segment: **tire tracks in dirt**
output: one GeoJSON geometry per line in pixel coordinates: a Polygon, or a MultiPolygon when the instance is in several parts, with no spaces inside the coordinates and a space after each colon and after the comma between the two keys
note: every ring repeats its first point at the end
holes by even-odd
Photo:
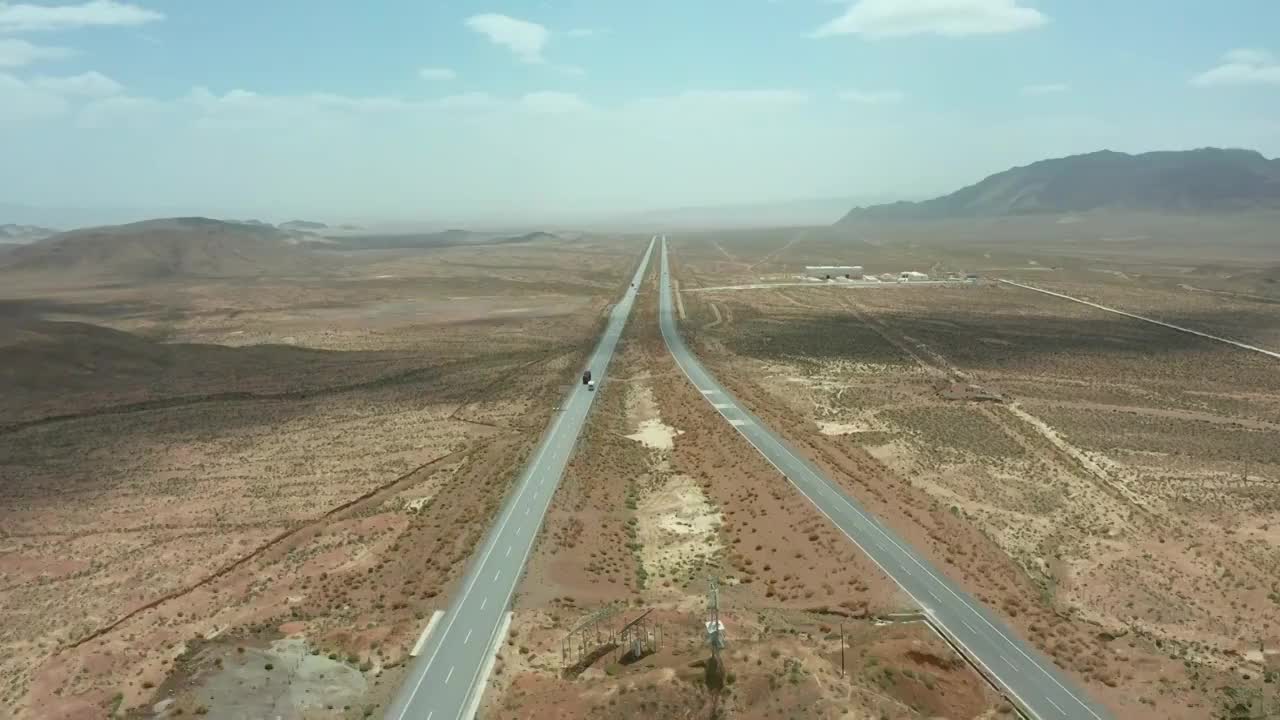
{"type": "Polygon", "coordinates": [[[428,468],[480,450],[493,440],[492,436],[476,443],[467,448],[436,457],[401,475],[351,500],[332,508],[316,518],[284,531],[248,553],[194,582],[174,590],[129,611],[123,615],[60,649],[57,654],[78,648],[103,636],[142,613],[179,598],[223,577],[250,562],[265,552],[298,535],[323,523],[338,519],[344,512],[357,510],[361,506],[398,491],[420,472],[428,468]]]}
{"type": "Polygon", "coordinates": [[[215,403],[245,401],[281,401],[302,400],[437,378],[444,374],[449,365],[443,365],[413,369],[363,382],[274,393],[257,393],[245,391],[234,391],[148,400],[100,408],[81,412],[56,415],[8,424],[0,426],[0,435],[10,434],[36,427],[52,424],[112,415],[121,415],[215,403]]]}
{"type": "MultiPolygon", "coordinates": [[[[1123,504],[1141,513],[1150,520],[1158,518],[1158,514],[1130,489],[1117,480],[1101,465],[1073,446],[1045,423],[1019,407],[1014,400],[1006,406],[992,407],[978,407],[979,411],[998,425],[1004,433],[1025,449],[1038,455],[1045,460],[1075,474],[1081,472],[1095,480],[1102,491],[1123,504]],[[1044,441],[1043,447],[1036,447],[1020,438],[1023,430],[1029,430],[1044,441]]],[[[913,359],[921,368],[934,377],[948,381],[970,383],[975,380],[972,376],[956,367],[945,358],[919,340],[903,333],[892,331],[881,321],[869,318],[860,305],[852,298],[843,298],[839,301],[860,322],[896,348],[913,359]]]]}

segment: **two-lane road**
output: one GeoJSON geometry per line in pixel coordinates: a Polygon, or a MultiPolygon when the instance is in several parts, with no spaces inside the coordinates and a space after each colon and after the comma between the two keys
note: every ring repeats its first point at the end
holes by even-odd
{"type": "Polygon", "coordinates": [[[930,616],[933,625],[966,653],[1025,713],[1039,720],[1105,720],[1110,714],[1093,702],[1046,658],[1016,636],[1012,630],[849,497],[740,404],[705,370],[680,337],[673,312],[666,241],[663,237],[661,253],[660,297],[660,326],[668,348],[690,381],[725,419],[913,599],[930,616]]]}
{"type": "MultiPolygon", "coordinates": [[[[393,720],[470,720],[483,692],[484,678],[493,662],[493,648],[499,641],[507,611],[545,514],[566,467],[595,394],[576,382],[525,468],[476,557],[448,611],[435,626],[384,717],[393,720]]],[[[608,366],[629,315],[655,243],[652,239],[629,287],[612,310],[606,328],[588,363],[598,384],[605,379],[608,366]]]]}

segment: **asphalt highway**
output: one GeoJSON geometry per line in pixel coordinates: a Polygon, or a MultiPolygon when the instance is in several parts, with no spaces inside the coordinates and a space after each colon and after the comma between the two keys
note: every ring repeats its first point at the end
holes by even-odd
{"type": "Polygon", "coordinates": [[[840,489],[732,397],[698,361],[679,334],[672,306],[666,238],[662,237],[659,323],[667,346],[686,376],[710,404],[835,525],[909,595],[929,617],[932,625],[965,653],[1025,714],[1038,720],[1109,720],[1110,714],[1091,700],[1048,659],[1017,636],[1015,632],[965,592],[840,489]]]}
{"type": "MultiPolygon", "coordinates": [[[[444,616],[433,627],[384,717],[393,720],[469,720],[474,714],[493,663],[494,653],[509,619],[508,608],[546,512],[568,462],[595,395],[576,380],[523,471],[483,544],[478,548],[461,588],[444,616]]],[[[598,389],[606,377],[608,365],[628,318],[655,244],[651,239],[630,286],[611,311],[606,328],[588,362],[598,389]]]]}

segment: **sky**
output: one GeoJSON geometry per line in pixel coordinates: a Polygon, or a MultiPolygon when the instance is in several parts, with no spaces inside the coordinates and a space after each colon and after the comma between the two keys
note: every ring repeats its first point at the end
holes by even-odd
{"type": "Polygon", "coordinates": [[[1014,165],[1103,148],[1130,152],[1215,146],[1245,147],[1280,156],[1280,3],[1273,0],[696,0],[378,0],[289,0],[0,2],[0,203],[71,208],[140,208],[281,219],[305,217],[335,222],[579,220],[650,209],[840,197],[866,202],[942,194],[1014,165]]]}

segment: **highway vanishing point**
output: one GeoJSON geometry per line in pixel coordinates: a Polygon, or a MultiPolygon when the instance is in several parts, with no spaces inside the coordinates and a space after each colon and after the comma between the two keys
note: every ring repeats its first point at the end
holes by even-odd
{"type": "MultiPolygon", "coordinates": [[[[384,716],[389,720],[469,720],[476,712],[497,650],[509,624],[509,606],[547,510],[571,456],[595,394],[576,382],[535,450],[483,544],[444,616],[433,625],[403,684],[384,716]]],[[[607,368],[630,313],[657,238],[650,243],[629,287],[609,315],[607,326],[588,362],[598,385],[606,378],[607,368]]]]}
{"type": "MultiPolygon", "coordinates": [[[[659,317],[662,335],[679,368],[715,410],[923,609],[932,627],[963,652],[1025,715],[1036,720],[1112,720],[1110,716],[1042,655],[843,492],[730,395],[698,361],[679,334],[674,314],[666,236],[661,241],[659,317]]],[[[389,720],[470,720],[477,710],[494,660],[510,621],[509,606],[543,520],[585,421],[595,394],[575,383],[522,473],[444,616],[430,626],[403,685],[384,716],[389,720]]],[[[606,329],[588,362],[598,382],[603,380],[657,242],[656,236],[647,248],[630,286],[611,312],[606,329]]]]}

